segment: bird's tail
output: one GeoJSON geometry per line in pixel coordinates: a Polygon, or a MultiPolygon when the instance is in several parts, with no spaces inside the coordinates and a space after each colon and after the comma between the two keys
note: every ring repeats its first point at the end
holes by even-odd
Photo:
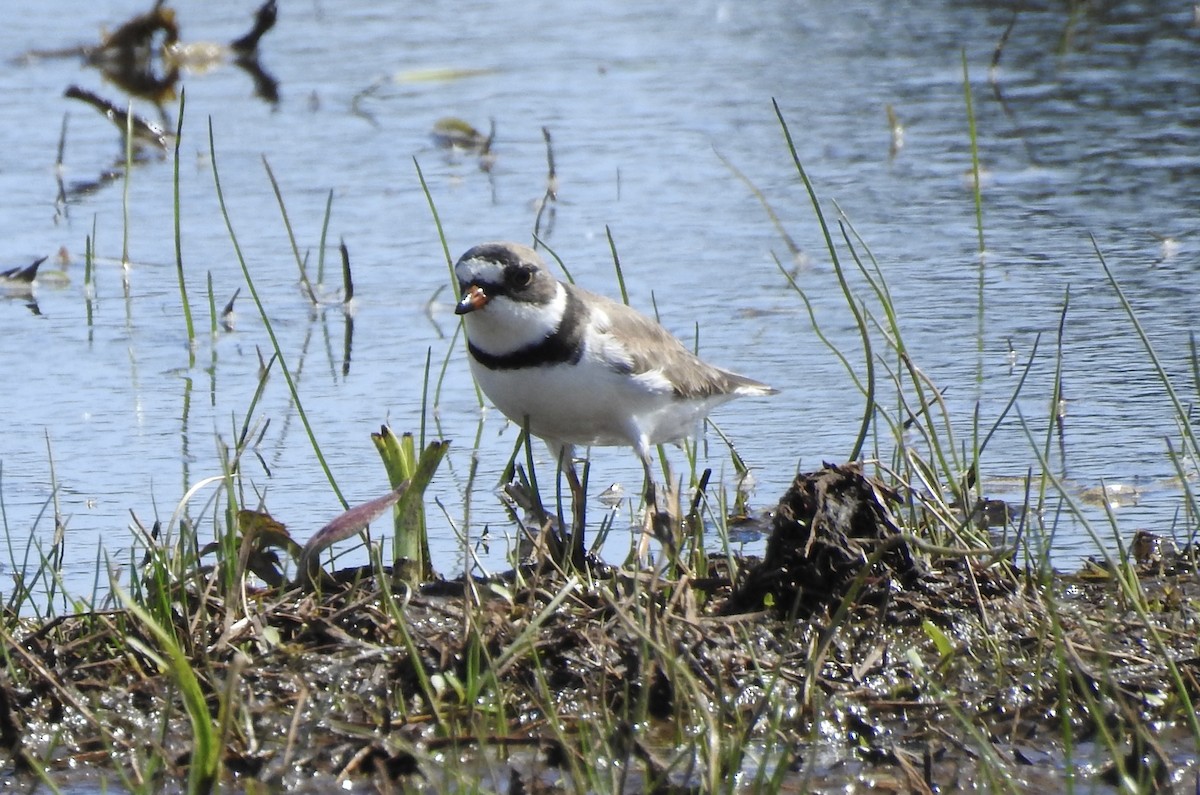
{"type": "Polygon", "coordinates": [[[735,374],[729,374],[731,380],[734,385],[733,393],[740,396],[751,397],[757,397],[778,394],[779,390],[759,381],[735,374]]]}

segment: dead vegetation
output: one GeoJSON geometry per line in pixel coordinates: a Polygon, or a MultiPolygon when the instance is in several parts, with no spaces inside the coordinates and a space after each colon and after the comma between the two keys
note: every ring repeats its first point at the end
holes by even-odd
{"type": "MultiPolygon", "coordinates": [[[[1030,573],[1002,560],[915,549],[887,507],[899,498],[848,465],[800,476],[779,506],[765,560],[710,559],[710,571],[669,578],[663,570],[614,570],[607,577],[542,570],[492,582],[435,583],[411,593],[383,566],[324,581],[318,593],[291,586],[224,589],[220,566],[150,594],[200,685],[203,715],[219,741],[219,768],[229,783],[323,787],[334,781],[369,783],[380,789],[508,786],[514,791],[709,791],[742,787],[848,785],[918,793],[988,782],[988,789],[1026,789],[1074,775],[1144,790],[1167,787],[1187,770],[1172,754],[1195,742],[1187,712],[1199,692],[1200,582],[1189,550],[1158,549],[1158,557],[1066,576],[1030,573]]],[[[0,739],[15,770],[55,777],[80,768],[107,771],[133,789],[171,789],[191,766],[198,742],[184,690],[160,638],[136,612],[119,609],[59,617],[37,625],[4,619],[5,671],[0,681],[0,739]]]]}

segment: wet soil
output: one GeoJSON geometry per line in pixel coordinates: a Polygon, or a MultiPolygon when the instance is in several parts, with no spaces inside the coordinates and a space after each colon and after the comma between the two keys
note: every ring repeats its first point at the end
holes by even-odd
{"type": "MultiPolygon", "coordinates": [[[[773,516],[773,533],[763,560],[710,558],[704,571],[603,569],[575,573],[531,566],[497,582],[437,582],[412,590],[369,572],[342,573],[315,590],[284,585],[223,595],[214,580],[198,577],[170,592],[172,623],[202,687],[222,744],[224,779],[233,789],[350,787],[383,791],[474,786],[486,791],[537,792],[591,790],[701,792],[721,781],[794,791],[928,792],[958,790],[1059,791],[1069,775],[1084,789],[1170,790],[1194,783],[1197,751],[1193,704],[1200,695],[1200,580],[1193,555],[1145,534],[1133,540],[1130,560],[1116,567],[1096,563],[1075,574],[1027,571],[1006,554],[932,546],[898,524],[891,510],[900,496],[848,465],[799,476],[773,516]]],[[[0,679],[0,756],[13,780],[85,770],[118,772],[133,784],[184,782],[194,738],[177,686],[164,670],[154,637],[134,615],[120,609],[58,618],[38,625],[7,617],[6,665],[0,679]]]]}

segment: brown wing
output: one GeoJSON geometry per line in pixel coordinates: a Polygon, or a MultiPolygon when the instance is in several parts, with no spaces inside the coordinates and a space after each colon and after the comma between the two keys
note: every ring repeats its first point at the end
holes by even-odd
{"type": "Polygon", "coordinates": [[[578,287],[572,287],[593,304],[591,321],[597,331],[610,335],[609,340],[622,354],[614,364],[616,369],[636,375],[658,371],[671,385],[672,391],[680,398],[695,398],[737,392],[749,394],[771,394],[777,391],[763,383],[710,365],[696,356],[657,322],[625,305],[578,287]]]}

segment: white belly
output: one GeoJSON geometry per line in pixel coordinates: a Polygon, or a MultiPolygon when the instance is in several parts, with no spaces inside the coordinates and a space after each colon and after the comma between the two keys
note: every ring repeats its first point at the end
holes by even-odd
{"type": "Polygon", "coordinates": [[[579,446],[625,445],[635,447],[679,440],[691,434],[700,420],[713,408],[731,397],[726,395],[700,400],[680,400],[651,378],[636,378],[622,374],[585,357],[578,365],[565,364],[510,370],[491,370],[471,359],[471,369],[481,388],[493,403],[513,422],[523,426],[527,416],[531,433],[543,439],[579,446]]]}

